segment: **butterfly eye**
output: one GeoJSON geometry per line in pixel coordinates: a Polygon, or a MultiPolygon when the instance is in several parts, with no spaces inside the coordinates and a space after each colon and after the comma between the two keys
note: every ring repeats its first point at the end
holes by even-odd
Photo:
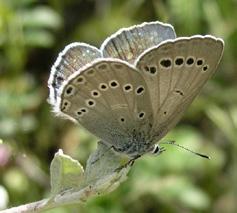
{"type": "Polygon", "coordinates": [[[160,151],[160,147],[157,145],[155,145],[153,151],[152,149],[152,154],[158,154],[160,151]]]}

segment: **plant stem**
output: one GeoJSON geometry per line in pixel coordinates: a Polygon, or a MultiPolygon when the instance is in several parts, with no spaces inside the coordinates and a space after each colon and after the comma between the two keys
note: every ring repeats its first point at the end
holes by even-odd
{"type": "Polygon", "coordinates": [[[28,213],[35,212],[33,213],[41,212],[48,209],[66,205],[78,203],[81,201],[83,201],[88,197],[94,194],[96,194],[91,187],[92,186],[88,186],[78,191],[75,191],[69,190],[63,193],[60,193],[56,195],[52,198],[45,199],[38,201],[26,204],[0,211],[0,213],[28,213]]]}
{"type": "Polygon", "coordinates": [[[12,208],[0,211],[0,213],[19,213],[19,212],[23,213],[38,212],[54,207],[48,203],[49,199],[44,199],[39,201],[38,201],[22,205],[16,207],[12,207],[12,208]]]}

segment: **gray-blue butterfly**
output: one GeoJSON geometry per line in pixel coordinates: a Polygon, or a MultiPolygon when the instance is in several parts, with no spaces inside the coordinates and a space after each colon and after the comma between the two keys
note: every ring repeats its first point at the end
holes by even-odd
{"type": "Polygon", "coordinates": [[[127,28],[123,28],[105,40],[100,49],[84,43],[73,43],[69,45],[61,52],[52,68],[49,80],[50,96],[49,100],[57,114],[65,116],[79,123],[96,136],[101,139],[101,142],[116,152],[128,155],[131,159],[135,159],[146,153],[158,153],[162,151],[157,144],[160,139],[166,135],[169,130],[175,126],[183,114],[209,78],[213,75],[222,56],[224,44],[223,40],[209,35],[205,36],[196,35],[189,37],[182,37],[176,38],[175,31],[171,25],[158,22],[149,22],[127,28]]]}

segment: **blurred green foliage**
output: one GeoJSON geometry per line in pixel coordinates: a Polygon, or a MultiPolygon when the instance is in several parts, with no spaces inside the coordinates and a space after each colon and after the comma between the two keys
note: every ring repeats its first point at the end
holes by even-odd
{"type": "Polygon", "coordinates": [[[175,27],[178,36],[187,36],[195,34],[212,34],[225,40],[226,45],[224,55],[218,72],[208,83],[175,129],[167,136],[165,140],[174,139],[179,143],[197,151],[204,152],[212,156],[212,160],[208,161],[179,150],[175,147],[167,147],[168,151],[158,157],[146,156],[136,162],[129,175],[129,179],[115,191],[108,195],[90,199],[87,203],[68,207],[55,209],[47,212],[116,212],[227,212],[237,212],[236,198],[237,194],[237,68],[237,54],[237,2],[233,0],[115,0],[86,0],[82,1],[72,0],[63,1],[51,0],[0,0],[0,154],[0,209],[38,200],[48,195],[49,191],[49,165],[56,151],[60,148],[67,154],[77,159],[84,164],[89,154],[95,147],[95,138],[80,127],[54,116],[49,105],[46,101],[48,96],[47,81],[51,67],[58,53],[65,45],[74,41],[86,42],[99,47],[105,38],[120,28],[147,21],[157,20],[170,23],[175,27]]]}

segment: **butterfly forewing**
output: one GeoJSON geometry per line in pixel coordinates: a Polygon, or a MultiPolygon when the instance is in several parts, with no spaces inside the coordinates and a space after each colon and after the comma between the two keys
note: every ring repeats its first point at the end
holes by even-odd
{"type": "Polygon", "coordinates": [[[153,120],[150,99],[146,83],[140,73],[133,67],[122,61],[114,59],[100,59],[87,67],[73,74],[64,85],[61,94],[61,99],[58,105],[60,111],[76,120],[93,134],[119,149],[122,143],[128,143],[132,134],[134,129],[138,129],[149,132],[148,124],[153,122],[153,120]]]}
{"type": "Polygon", "coordinates": [[[164,24],[160,22],[152,22],[148,23],[145,23],[128,28],[124,28],[120,30],[116,33],[109,37],[105,40],[101,47],[101,52],[102,50],[103,57],[107,57],[118,58],[126,61],[133,64],[137,57],[146,49],[159,44],[161,42],[168,39],[173,39],[176,37],[175,32],[172,26],[168,24],[164,24]]]}
{"type": "Polygon", "coordinates": [[[214,73],[222,55],[223,49],[223,41],[210,36],[195,36],[187,38],[180,38],[164,42],[156,47],[151,48],[142,54],[137,61],[137,67],[143,75],[148,86],[149,92],[151,97],[154,119],[153,129],[152,134],[158,139],[164,136],[178,121],[185,110],[191,103],[210,76],[214,73]]]}

